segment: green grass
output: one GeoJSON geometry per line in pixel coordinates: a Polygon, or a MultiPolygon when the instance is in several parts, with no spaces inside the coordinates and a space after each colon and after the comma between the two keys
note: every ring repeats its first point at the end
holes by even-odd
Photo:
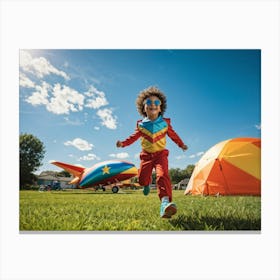
{"type": "Polygon", "coordinates": [[[214,197],[190,196],[183,195],[183,191],[173,191],[174,202],[177,204],[178,210],[177,214],[170,219],[160,219],[159,214],[160,201],[155,191],[153,191],[146,197],[143,195],[141,190],[134,191],[130,190],[122,190],[118,193],[114,194],[109,190],[105,192],[101,191],[70,190],[66,191],[39,192],[37,191],[20,191],[20,231],[57,231],[174,231],[197,230],[205,231],[226,230],[261,230],[261,197],[255,197],[242,196],[214,197]]]}

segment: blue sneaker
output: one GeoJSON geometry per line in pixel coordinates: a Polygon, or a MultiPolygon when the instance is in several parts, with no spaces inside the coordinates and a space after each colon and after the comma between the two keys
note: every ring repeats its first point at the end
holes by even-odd
{"type": "Polygon", "coordinates": [[[150,186],[148,185],[149,186],[144,186],[143,191],[143,193],[146,197],[150,192],[150,186]]]}
{"type": "Polygon", "coordinates": [[[168,199],[163,199],[162,204],[161,202],[160,213],[161,218],[171,218],[172,216],[172,215],[176,214],[177,210],[176,204],[171,202],[170,203],[168,199]]]}

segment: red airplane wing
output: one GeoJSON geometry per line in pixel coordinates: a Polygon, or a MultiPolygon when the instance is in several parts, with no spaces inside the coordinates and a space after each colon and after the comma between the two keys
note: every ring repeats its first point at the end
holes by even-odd
{"type": "Polygon", "coordinates": [[[53,162],[49,162],[57,166],[62,168],[68,172],[72,174],[76,177],[80,177],[83,172],[84,172],[85,168],[86,167],[83,167],[72,165],[66,163],[55,161],[51,161],[53,162]]]}

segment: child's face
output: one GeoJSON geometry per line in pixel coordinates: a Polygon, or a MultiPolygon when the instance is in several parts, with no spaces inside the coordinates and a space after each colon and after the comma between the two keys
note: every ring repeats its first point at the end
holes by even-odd
{"type": "Polygon", "coordinates": [[[144,111],[147,115],[147,116],[150,120],[154,120],[158,117],[160,112],[161,112],[161,102],[159,98],[155,96],[150,96],[144,100],[144,111]]]}

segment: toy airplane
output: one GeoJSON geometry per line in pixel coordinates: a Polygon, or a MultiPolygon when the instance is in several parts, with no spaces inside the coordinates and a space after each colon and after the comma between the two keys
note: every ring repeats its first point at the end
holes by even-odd
{"type": "MultiPolygon", "coordinates": [[[[62,168],[73,175],[74,175],[74,179],[68,184],[75,184],[79,188],[85,188],[105,186],[120,182],[136,176],[138,173],[138,171],[134,164],[124,161],[110,160],[98,163],[89,168],[72,165],[65,163],[57,161],[51,161],[50,163],[62,168]]],[[[111,189],[114,192],[118,192],[118,187],[117,185],[111,189]]]]}

